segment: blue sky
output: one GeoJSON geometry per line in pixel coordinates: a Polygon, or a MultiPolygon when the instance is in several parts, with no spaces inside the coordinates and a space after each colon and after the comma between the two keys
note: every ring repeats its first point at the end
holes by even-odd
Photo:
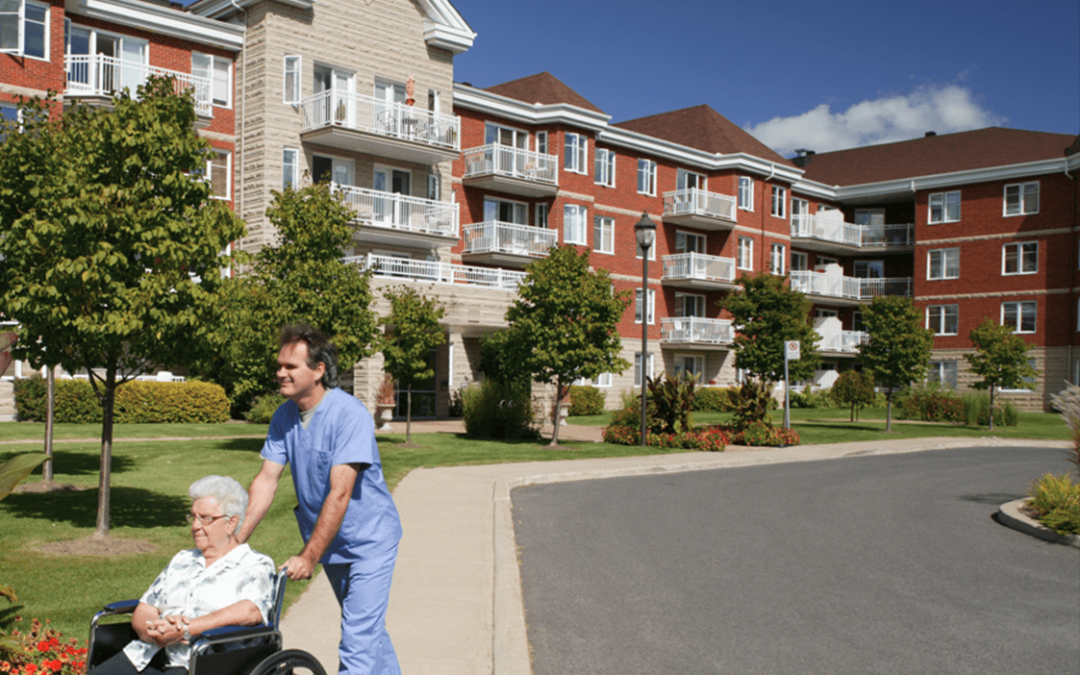
{"type": "Polygon", "coordinates": [[[705,103],[786,155],[797,146],[823,151],[917,137],[929,130],[945,133],[993,125],[1070,134],[1080,133],[1080,3],[1076,0],[981,1],[938,0],[900,3],[832,1],[727,2],[723,0],[686,0],[672,4],[648,0],[548,0],[542,3],[513,0],[452,0],[478,36],[472,49],[455,59],[455,79],[485,87],[547,70],[619,121],[705,103]]]}

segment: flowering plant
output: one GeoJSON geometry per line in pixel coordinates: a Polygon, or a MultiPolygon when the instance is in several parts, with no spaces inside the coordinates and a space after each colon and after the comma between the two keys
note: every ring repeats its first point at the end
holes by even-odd
{"type": "MultiPolygon", "coordinates": [[[[729,442],[727,434],[723,430],[715,428],[705,428],[682,433],[649,433],[647,437],[647,445],[653,447],[677,448],[706,451],[723,451],[729,442]]],[[[626,445],[638,445],[640,441],[640,430],[623,426],[612,425],[604,428],[603,433],[603,440],[608,443],[626,445]]]]}
{"type": "Polygon", "coordinates": [[[30,631],[24,634],[17,630],[12,631],[11,636],[16,642],[17,647],[11,649],[0,661],[0,673],[14,675],[80,675],[85,671],[87,652],[84,640],[81,648],[78,640],[74,638],[64,641],[60,633],[50,627],[47,619],[44,625],[36,618],[32,620],[30,631]]]}
{"type": "Polygon", "coordinates": [[[735,439],[737,443],[749,446],[786,446],[799,445],[801,440],[797,432],[781,427],[774,427],[762,421],[757,421],[749,424],[735,439]]]}

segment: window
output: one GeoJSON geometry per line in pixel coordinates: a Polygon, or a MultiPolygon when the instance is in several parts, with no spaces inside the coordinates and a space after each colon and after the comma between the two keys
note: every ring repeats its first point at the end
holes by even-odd
{"type": "Polygon", "coordinates": [[[707,190],[707,176],[694,172],[678,169],[677,174],[677,190],[692,189],[707,190]]]}
{"type": "Polygon", "coordinates": [[[816,268],[820,268],[822,269],[829,265],[839,265],[839,259],[820,255],[816,256],[816,268]]]}
{"type": "MultiPolygon", "coordinates": [[[[655,290],[649,288],[648,295],[647,323],[651,325],[655,323],[655,290]]],[[[640,287],[635,292],[635,324],[642,324],[641,299],[642,295],[640,287]]]]}
{"type": "Polygon", "coordinates": [[[548,132],[544,131],[536,132],[536,152],[543,154],[548,154],[548,132]]]}
{"type": "Polygon", "coordinates": [[[1036,333],[1037,301],[1002,302],[1001,309],[1001,324],[1012,328],[1015,333],[1036,333]]]}
{"type": "Polygon", "coordinates": [[[428,112],[440,112],[441,104],[441,95],[438,90],[430,89],[428,91],[428,112]]]}
{"type": "MultiPolygon", "coordinates": [[[[1036,383],[1035,377],[1027,376],[1022,378],[1022,381],[1026,384],[1032,385],[1032,389],[1026,388],[1003,388],[999,391],[1003,392],[1030,393],[1036,383]]],[[[1033,358],[1029,358],[1027,361],[1027,365],[1033,369],[1036,369],[1037,360],[1033,358]]]]}
{"type": "Polygon", "coordinates": [[[702,295],[693,294],[675,293],[675,316],[686,318],[692,317],[705,318],[706,296],[702,295]]]}
{"type": "Polygon", "coordinates": [[[549,206],[545,203],[537,203],[535,210],[535,227],[547,229],[549,226],[549,206]]]}
{"type": "Polygon", "coordinates": [[[284,103],[294,105],[298,105],[301,100],[301,84],[302,62],[301,56],[295,55],[285,55],[284,60],[284,103]]]}
{"type": "Polygon", "coordinates": [[[1004,189],[1004,215],[1008,216],[1033,214],[1039,211],[1039,181],[1019,184],[1006,185],[1004,189]]]}
{"type": "Polygon", "coordinates": [[[776,217],[783,218],[786,216],[786,189],[781,187],[773,186],[772,191],[771,214],[776,217]]]}
{"type": "Polygon", "coordinates": [[[527,204],[523,203],[489,198],[485,198],[484,203],[484,222],[491,222],[497,221],[514,224],[527,225],[527,204]]]}
{"type": "Polygon", "coordinates": [[[786,246],[781,244],[774,244],[770,245],[770,273],[776,275],[784,275],[786,266],[786,246]]]}
{"type": "Polygon", "coordinates": [[[852,314],[852,325],[854,331],[864,331],[865,329],[863,321],[863,313],[860,311],[854,311],[852,314]]]}
{"type": "Polygon", "coordinates": [[[214,149],[207,163],[207,172],[215,197],[227,200],[231,198],[231,182],[230,178],[231,160],[231,155],[229,151],[214,149]]]}
{"type": "Polygon", "coordinates": [[[704,366],[704,357],[700,355],[682,354],[676,354],[674,361],[674,370],[676,374],[684,372],[693,376],[697,376],[699,384],[703,376],[704,366]]]}
{"type": "Polygon", "coordinates": [[[595,154],[595,183],[609,187],[615,187],[615,160],[616,156],[615,151],[597,148],[595,154]]]}
{"type": "Polygon", "coordinates": [[[610,387],[612,386],[612,373],[602,373],[594,379],[579,378],[573,382],[573,386],[592,386],[601,388],[610,387]]]}
{"type": "Polygon", "coordinates": [[[738,269],[749,270],[753,270],[753,239],[745,237],[739,237],[738,241],[737,262],[738,269]]]}
{"type": "Polygon", "coordinates": [[[928,382],[937,383],[955,389],[957,386],[957,361],[951,360],[949,361],[931,361],[928,370],[926,378],[928,382]]]}
{"type": "Polygon", "coordinates": [[[751,177],[741,176],[738,179],[738,196],[737,205],[739,209],[753,211],[753,180],[751,177]]]}
{"type": "Polygon", "coordinates": [[[614,219],[608,217],[594,216],[594,250],[599,253],[614,254],[614,219]]]}
{"type": "Polygon", "coordinates": [[[960,248],[950,248],[948,249],[937,249],[928,251],[927,267],[927,280],[954,279],[959,278],[960,248]]]}
{"type": "Polygon", "coordinates": [[[687,232],[677,231],[676,236],[676,253],[705,253],[706,236],[687,232]]]}
{"type": "Polygon", "coordinates": [[[931,224],[960,221],[961,215],[961,195],[959,191],[951,191],[953,192],[934,193],[929,195],[929,211],[928,222],[931,224]]]}
{"type": "Polygon", "coordinates": [[[799,199],[793,197],[791,201],[791,211],[792,219],[795,220],[801,217],[810,215],[809,207],[809,203],[807,200],[799,199]]]}
{"type": "Polygon", "coordinates": [[[587,138],[579,134],[567,133],[565,136],[565,149],[564,166],[565,170],[577,173],[586,173],[587,161],[587,138]]]}
{"type": "Polygon", "coordinates": [[[1011,243],[1003,245],[1002,275],[1008,275],[1033,274],[1038,272],[1038,242],[1023,242],[1021,243],[1011,243]]]}
{"type": "Polygon", "coordinates": [[[298,185],[299,165],[298,150],[291,148],[283,148],[283,173],[282,190],[296,189],[298,185]]]}
{"type": "Polygon", "coordinates": [[[806,253],[793,251],[791,254],[790,263],[790,271],[806,271],[808,268],[808,257],[806,253]]]}
{"type": "Polygon", "coordinates": [[[656,180],[657,166],[656,162],[645,159],[638,159],[638,180],[637,193],[656,196],[656,180]]]}
{"type": "Polygon", "coordinates": [[[935,335],[957,335],[958,331],[958,305],[929,305],[926,310],[927,326],[935,335]]]}
{"type": "Polygon", "coordinates": [[[41,59],[48,59],[49,11],[48,5],[22,0],[0,0],[0,53],[7,53],[41,59]]]}
{"type": "Polygon", "coordinates": [[[427,177],[427,199],[434,201],[437,201],[441,199],[441,183],[439,174],[435,173],[430,173],[427,177]]]}
{"type": "Polygon", "coordinates": [[[495,144],[523,149],[527,149],[528,143],[528,133],[525,131],[488,122],[485,126],[485,144],[495,144]]]}
{"type": "Polygon", "coordinates": [[[221,57],[195,52],[192,52],[192,75],[205,78],[211,80],[211,93],[213,105],[223,107],[231,107],[231,71],[232,61],[221,57]]]}
{"type": "MultiPolygon", "coordinates": [[[[642,354],[639,352],[635,353],[634,368],[634,385],[639,387],[642,383],[642,354]]],[[[652,377],[653,373],[653,354],[649,353],[646,360],[646,377],[652,377]]]]}
{"type": "Polygon", "coordinates": [[[571,244],[586,245],[586,208],[578,205],[566,205],[564,208],[564,233],[563,235],[564,243],[571,244]]]}
{"type": "Polygon", "coordinates": [[[871,226],[882,226],[885,222],[885,208],[874,208],[872,209],[856,209],[854,213],[854,222],[856,225],[871,226]]]}
{"type": "Polygon", "coordinates": [[[855,261],[853,266],[854,278],[878,279],[885,278],[884,260],[864,260],[862,261],[855,261]]]}

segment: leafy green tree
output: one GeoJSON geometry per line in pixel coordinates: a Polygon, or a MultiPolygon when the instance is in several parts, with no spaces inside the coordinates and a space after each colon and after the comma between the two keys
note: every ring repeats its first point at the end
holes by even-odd
{"type": "Polygon", "coordinates": [[[894,389],[924,377],[930,357],[933,344],[933,333],[923,326],[923,316],[909,298],[897,296],[877,296],[863,312],[863,322],[869,337],[869,342],[859,346],[860,358],[877,383],[887,386],[887,432],[891,432],[891,408],[894,389]]]}
{"type": "Polygon", "coordinates": [[[433,299],[422,296],[409,286],[384,292],[391,305],[391,313],[382,321],[388,332],[381,349],[385,359],[385,369],[406,391],[406,446],[411,445],[411,396],[413,386],[434,377],[435,373],[428,360],[429,351],[446,341],[445,332],[439,324],[446,310],[433,299]]]}
{"type": "Polygon", "coordinates": [[[318,328],[329,336],[339,351],[339,373],[349,373],[356,362],[374,353],[377,340],[377,319],[371,308],[370,273],[343,261],[343,253],[351,244],[350,210],[324,184],[276,193],[266,215],[278,232],[278,245],[263,247],[235,278],[220,280],[225,299],[216,318],[211,358],[201,363],[199,369],[206,378],[224,386],[235,410],[246,409],[254,398],[275,389],[279,330],[285,324],[304,323],[318,328]]]}
{"type": "Polygon", "coordinates": [[[510,341],[516,345],[523,365],[536,381],[554,385],[556,392],[556,420],[550,446],[558,446],[560,408],[573,381],[579,378],[594,378],[605,372],[620,373],[631,365],[619,356],[621,341],[616,327],[630,302],[628,292],[613,293],[609,273],[605,270],[590,270],[588,251],[579,255],[573,246],[558,246],[551,249],[549,256],[528,265],[526,278],[519,287],[518,297],[506,313],[511,333],[510,341]]]}
{"type": "Polygon", "coordinates": [[[965,358],[969,363],[973,372],[983,378],[971,386],[977,389],[989,389],[990,403],[989,428],[993,430],[993,405],[995,388],[1021,388],[1034,389],[1034,384],[1025,380],[1037,376],[1040,372],[1028,363],[1027,356],[1030,346],[1021,336],[1015,335],[1010,327],[1001,325],[986,317],[977,327],[970,332],[969,338],[977,350],[976,354],[965,354],[965,358]]]}
{"type": "Polygon", "coordinates": [[[4,125],[0,147],[0,305],[9,319],[19,322],[19,339],[14,348],[16,357],[30,360],[35,366],[62,367],[72,373],[85,371],[102,406],[103,416],[96,539],[108,536],[114,403],[117,388],[154,364],[179,365],[190,363],[208,343],[211,309],[218,303],[213,283],[220,275],[220,251],[243,234],[243,225],[223,201],[214,199],[210,183],[198,177],[205,169],[210,146],[193,131],[196,118],[191,94],[176,96],[171,80],[151,79],[134,97],[125,92],[114,97],[111,109],[76,105],[61,117],[56,100],[35,100],[24,103],[21,133],[13,123],[4,125]]]}
{"type": "Polygon", "coordinates": [[[500,330],[483,336],[480,341],[481,346],[478,370],[486,378],[495,380],[501,383],[508,383],[521,384],[527,388],[531,387],[531,374],[524,368],[519,350],[513,340],[512,332],[508,330],[500,330]]]}
{"type": "MultiPolygon", "coordinates": [[[[737,332],[734,342],[736,353],[736,366],[747,371],[750,380],[760,380],[762,387],[751,387],[746,391],[771,390],[773,384],[784,378],[784,350],[786,341],[797,340],[801,346],[801,359],[789,362],[789,377],[792,382],[812,378],[820,360],[815,347],[820,337],[814,329],[810,315],[812,304],[799,292],[784,283],[784,277],[761,273],[754,275],[744,275],[738,280],[743,289],[742,293],[730,293],[718,304],[730,313],[737,332]]],[[[746,418],[746,424],[754,420],[746,418]]]]}
{"type": "Polygon", "coordinates": [[[858,417],[858,411],[863,407],[869,406],[874,402],[875,394],[873,378],[869,372],[863,371],[848,370],[841,373],[830,392],[831,397],[838,403],[850,406],[851,414],[850,421],[855,422],[858,417]]]}

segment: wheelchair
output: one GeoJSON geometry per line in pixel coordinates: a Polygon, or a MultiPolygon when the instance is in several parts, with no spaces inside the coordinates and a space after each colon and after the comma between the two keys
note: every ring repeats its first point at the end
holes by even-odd
{"type": "MultiPolygon", "coordinates": [[[[275,576],[274,602],[269,615],[270,623],[253,626],[225,626],[207,631],[193,641],[188,675],[293,675],[294,671],[316,675],[327,675],[317,658],[302,650],[284,650],[279,626],[287,578],[283,570],[275,576]]],[[[137,637],[129,621],[110,623],[99,623],[103,618],[133,613],[140,600],[126,600],[109,604],[92,619],[87,656],[87,672],[121,651],[126,645],[137,637]]]]}

